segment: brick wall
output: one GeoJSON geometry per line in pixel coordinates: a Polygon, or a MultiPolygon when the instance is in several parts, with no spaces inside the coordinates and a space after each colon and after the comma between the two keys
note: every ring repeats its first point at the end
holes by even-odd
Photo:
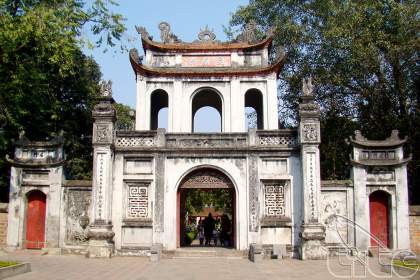
{"type": "Polygon", "coordinates": [[[7,232],[8,218],[8,214],[7,212],[8,208],[8,204],[6,203],[0,203],[0,248],[1,248],[6,246],[7,238],[7,232]]]}
{"type": "Polygon", "coordinates": [[[417,253],[420,253],[420,206],[410,206],[410,212],[409,216],[410,226],[410,236],[411,250],[412,250],[417,253]]]}

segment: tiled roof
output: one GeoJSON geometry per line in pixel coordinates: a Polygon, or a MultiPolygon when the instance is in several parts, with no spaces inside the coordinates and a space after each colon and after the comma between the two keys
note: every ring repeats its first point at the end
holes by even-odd
{"type": "Polygon", "coordinates": [[[251,44],[242,42],[220,42],[216,41],[204,42],[192,42],[188,43],[184,42],[176,43],[166,43],[156,42],[142,36],[142,42],[143,48],[146,52],[147,49],[165,52],[184,52],[204,52],[221,51],[250,50],[254,50],[261,49],[267,46],[270,48],[273,40],[273,36],[268,36],[263,40],[259,42],[251,44]]]}

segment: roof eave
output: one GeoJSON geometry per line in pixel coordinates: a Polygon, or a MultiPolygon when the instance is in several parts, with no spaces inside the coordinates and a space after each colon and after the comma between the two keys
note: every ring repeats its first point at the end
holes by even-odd
{"type": "Polygon", "coordinates": [[[271,48],[273,39],[273,35],[270,35],[263,40],[259,42],[252,44],[228,43],[216,44],[184,43],[179,43],[167,44],[152,41],[149,38],[141,37],[143,49],[146,54],[146,50],[154,50],[162,52],[168,52],[172,53],[177,52],[187,53],[192,52],[197,52],[220,51],[228,51],[249,50],[262,49],[266,47],[271,48]],[[181,48],[183,44],[185,48],[181,48]],[[189,46],[186,49],[185,46],[189,46]]]}
{"type": "Polygon", "coordinates": [[[264,74],[266,75],[268,74],[275,73],[277,78],[278,78],[285,62],[285,57],[280,59],[270,66],[258,69],[241,69],[236,69],[232,70],[231,67],[228,71],[222,72],[195,72],[179,71],[175,70],[171,71],[161,71],[165,69],[160,69],[147,67],[137,62],[130,56],[130,62],[136,75],[138,74],[149,77],[208,77],[239,76],[252,76],[264,74]]]}

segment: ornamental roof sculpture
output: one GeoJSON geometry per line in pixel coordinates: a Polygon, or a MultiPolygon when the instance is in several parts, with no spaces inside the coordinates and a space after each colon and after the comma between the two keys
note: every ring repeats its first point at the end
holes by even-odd
{"type": "Polygon", "coordinates": [[[100,92],[102,97],[112,97],[112,81],[110,80],[106,81],[102,81],[100,84],[100,92]]]}
{"type": "Polygon", "coordinates": [[[167,43],[178,43],[182,41],[180,40],[179,40],[177,36],[170,32],[171,30],[170,25],[166,22],[162,21],[164,22],[159,23],[158,27],[161,32],[160,37],[161,41],[166,44],[167,43]]]}
{"type": "Polygon", "coordinates": [[[302,81],[302,89],[304,96],[313,96],[313,89],[314,87],[312,83],[312,78],[311,76],[308,78],[303,78],[302,81]]]}
{"type": "Polygon", "coordinates": [[[213,30],[209,30],[208,26],[206,25],[207,26],[203,29],[200,29],[200,31],[198,34],[198,41],[193,41],[196,43],[203,43],[216,42],[220,42],[215,40],[216,38],[216,36],[213,30]]]}
{"type": "Polygon", "coordinates": [[[271,45],[273,38],[273,34],[271,30],[268,32],[263,40],[257,40],[256,33],[256,26],[254,23],[250,23],[238,37],[238,39],[230,42],[222,42],[215,40],[216,36],[213,31],[208,28],[208,25],[197,34],[199,39],[192,42],[184,42],[171,32],[171,26],[166,22],[162,22],[157,26],[161,32],[160,36],[161,42],[154,41],[152,36],[151,36],[144,27],[135,26],[137,33],[140,35],[144,49],[169,50],[181,50],[185,51],[192,50],[192,51],[205,49],[220,50],[258,49],[258,48],[271,45]]]}

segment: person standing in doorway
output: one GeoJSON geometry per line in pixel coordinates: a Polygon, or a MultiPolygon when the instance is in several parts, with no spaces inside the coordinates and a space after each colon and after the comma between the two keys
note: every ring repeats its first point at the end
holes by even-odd
{"type": "Polygon", "coordinates": [[[197,228],[198,234],[200,245],[201,247],[204,243],[204,237],[205,239],[204,230],[203,222],[200,218],[197,228]]]}
{"type": "Polygon", "coordinates": [[[213,218],[211,212],[210,214],[209,212],[208,217],[206,217],[203,223],[204,229],[205,241],[205,245],[210,246],[213,234],[213,230],[215,229],[215,221],[213,218]]]}

